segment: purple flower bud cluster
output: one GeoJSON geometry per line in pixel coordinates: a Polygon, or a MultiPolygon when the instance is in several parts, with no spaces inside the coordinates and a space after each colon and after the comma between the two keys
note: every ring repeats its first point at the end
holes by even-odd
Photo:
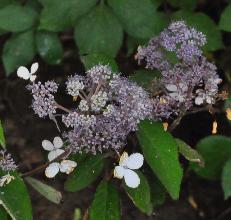
{"type": "Polygon", "coordinates": [[[77,74],[68,78],[66,84],[66,90],[67,94],[72,96],[75,106],[70,110],[59,105],[55,102],[53,94],[56,92],[58,87],[56,83],[48,81],[44,85],[40,82],[31,84],[28,88],[33,93],[33,102],[32,106],[35,113],[42,117],[55,113],[57,108],[63,110],[62,121],[67,129],[63,135],[69,144],[68,147],[74,152],[90,152],[94,154],[98,151],[101,152],[106,149],[113,149],[117,151],[125,144],[127,135],[131,132],[136,130],[140,121],[151,116],[152,110],[152,104],[147,92],[136,84],[129,81],[125,78],[113,72],[109,66],[105,65],[96,65],[86,72],[86,76],[84,77],[77,74]]]}
{"type": "Polygon", "coordinates": [[[6,172],[15,171],[17,168],[17,166],[11,156],[12,155],[3,150],[1,150],[0,153],[0,169],[6,172]]]}
{"type": "Polygon", "coordinates": [[[57,92],[58,86],[54,81],[47,81],[44,85],[39,81],[38,83],[34,83],[27,86],[27,89],[30,90],[33,96],[32,107],[35,113],[36,114],[40,117],[43,118],[48,115],[52,114],[56,112],[56,103],[54,99],[54,95],[53,94],[57,92]]]}
{"type": "Polygon", "coordinates": [[[184,21],[178,21],[172,23],[158,36],[151,39],[146,47],[139,47],[136,57],[140,65],[143,60],[146,64],[146,68],[151,69],[156,69],[161,72],[161,76],[158,82],[161,90],[157,95],[153,95],[153,118],[159,120],[165,118],[169,118],[173,115],[177,115],[183,108],[185,112],[195,105],[210,104],[214,104],[218,93],[218,85],[221,81],[217,73],[217,69],[215,65],[211,63],[203,56],[201,48],[206,42],[206,36],[194,29],[187,26],[184,21]]]}
{"type": "Polygon", "coordinates": [[[70,131],[65,133],[65,137],[68,139],[71,148],[74,152],[81,151],[92,152],[94,155],[97,151],[101,152],[106,149],[112,149],[117,150],[122,147],[125,143],[126,138],[129,133],[136,130],[139,122],[145,118],[150,116],[152,111],[152,106],[147,93],[142,88],[122,77],[112,72],[112,71],[108,66],[98,65],[87,71],[85,78],[80,81],[77,75],[68,79],[67,85],[69,84],[80,84],[84,85],[84,89],[79,90],[82,99],[71,113],[62,116],[62,120],[67,127],[73,127],[70,131]],[[72,81],[77,79],[78,83],[72,81]]]}

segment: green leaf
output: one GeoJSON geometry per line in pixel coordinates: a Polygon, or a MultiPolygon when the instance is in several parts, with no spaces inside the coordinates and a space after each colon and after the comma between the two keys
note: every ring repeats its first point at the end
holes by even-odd
{"type": "Polygon", "coordinates": [[[122,28],[117,19],[111,11],[111,10],[102,4],[101,4],[95,8],[87,15],[82,18],[77,24],[75,28],[75,39],[81,54],[90,53],[101,53],[113,57],[115,57],[122,44],[123,37],[123,33],[122,28]]]}
{"type": "Polygon", "coordinates": [[[152,174],[148,175],[148,179],[151,191],[151,201],[153,206],[156,207],[163,204],[166,198],[166,191],[164,187],[156,176],[152,174]]]}
{"type": "Polygon", "coordinates": [[[5,150],[6,146],[6,143],[4,133],[3,127],[0,119],[0,144],[5,150]]]}
{"type": "Polygon", "coordinates": [[[0,11],[0,28],[7,31],[14,32],[21,32],[26,30],[34,26],[37,20],[38,14],[32,8],[28,7],[24,7],[19,5],[13,5],[15,4],[4,7],[0,11]]]}
{"type": "Polygon", "coordinates": [[[180,153],[181,154],[188,160],[192,162],[198,163],[200,166],[204,167],[204,162],[203,158],[196,150],[192,148],[182,140],[178,139],[175,139],[178,145],[178,149],[180,153]]]}
{"type": "Polygon", "coordinates": [[[34,33],[31,31],[27,31],[29,32],[26,32],[14,35],[9,39],[8,39],[4,45],[3,50],[2,58],[5,70],[7,74],[8,75],[14,71],[20,66],[29,64],[32,60],[35,54],[35,50],[34,33]]]}
{"type": "Polygon", "coordinates": [[[57,0],[39,0],[44,7],[44,8],[41,14],[40,24],[39,29],[47,30],[56,32],[61,31],[74,25],[78,18],[90,11],[93,6],[97,3],[97,0],[67,0],[63,1],[57,0]]]}
{"type": "Polygon", "coordinates": [[[207,39],[207,43],[204,47],[205,50],[210,51],[214,51],[222,48],[223,47],[222,36],[220,31],[218,27],[215,23],[210,17],[203,13],[199,12],[179,11],[177,11],[173,16],[174,21],[175,20],[185,20],[189,26],[195,27],[196,29],[206,35],[207,39]]]}
{"type": "Polygon", "coordinates": [[[17,4],[16,0],[1,0],[0,3],[0,7],[1,9],[6,6],[12,4],[17,4]]]}
{"type": "Polygon", "coordinates": [[[170,194],[173,199],[177,199],[179,196],[181,182],[183,173],[182,169],[178,160],[178,155],[177,144],[175,140],[170,133],[164,131],[163,127],[161,123],[152,122],[147,120],[145,120],[140,123],[138,133],[137,131],[139,141],[145,158],[147,162],[161,182],[165,187],[170,194]]]}
{"type": "Polygon", "coordinates": [[[82,189],[86,187],[92,183],[98,176],[101,172],[103,168],[104,163],[103,162],[103,155],[97,155],[95,156],[91,155],[93,156],[88,156],[85,160],[80,163],[76,162],[78,163],[77,167],[68,177],[67,181],[66,181],[64,186],[67,191],[74,192],[82,189]]]}
{"type": "Polygon", "coordinates": [[[84,65],[86,70],[87,70],[93,67],[94,66],[100,64],[98,63],[105,65],[109,65],[112,69],[114,72],[118,72],[118,66],[114,58],[112,58],[103,54],[88,54],[90,55],[81,56],[81,61],[82,61],[84,65]]]}
{"type": "Polygon", "coordinates": [[[119,19],[125,30],[128,34],[136,38],[141,39],[148,39],[159,33],[166,25],[166,21],[164,15],[159,12],[155,10],[158,6],[157,2],[156,5],[149,0],[108,0],[107,2],[119,19]]]}
{"type": "Polygon", "coordinates": [[[219,28],[222,30],[226,31],[231,32],[231,21],[230,23],[231,19],[231,4],[229,4],[222,13],[221,16],[219,24],[219,28]]]}
{"type": "Polygon", "coordinates": [[[203,139],[198,143],[196,147],[197,151],[201,154],[204,159],[205,163],[205,167],[203,168],[194,163],[192,165],[191,163],[191,168],[200,176],[204,178],[213,180],[215,179],[219,179],[221,175],[222,169],[226,161],[231,158],[231,138],[230,138],[223,136],[218,135],[216,136],[209,136],[203,139]]]}
{"type": "Polygon", "coordinates": [[[196,5],[197,5],[197,0],[186,0],[180,1],[182,0],[178,1],[180,0],[168,0],[169,3],[173,6],[179,8],[188,9],[186,10],[191,10],[195,9],[196,5]]]}
{"type": "Polygon", "coordinates": [[[7,220],[8,218],[7,217],[7,213],[1,205],[0,207],[0,219],[3,220],[7,220]]]}
{"type": "MultiPolygon", "coordinates": [[[[10,175],[14,175],[15,179],[13,180],[8,184],[2,187],[0,187],[0,201],[3,206],[13,220],[31,220],[33,219],[32,214],[32,209],[30,199],[25,185],[23,181],[19,176],[19,175],[15,173],[10,175]]],[[[4,175],[2,171],[0,175],[0,176],[4,175]]]]}
{"type": "Polygon", "coordinates": [[[103,180],[98,187],[95,194],[94,199],[89,211],[90,220],[119,220],[120,218],[120,213],[119,196],[117,190],[109,183],[104,180],[103,180]]]}
{"type": "Polygon", "coordinates": [[[55,33],[45,31],[41,31],[36,33],[36,44],[37,50],[39,54],[47,63],[51,65],[56,64],[60,64],[61,61],[63,57],[63,50],[62,45],[59,38],[57,34],[55,33]]]}
{"type": "Polygon", "coordinates": [[[135,73],[131,75],[130,74],[129,79],[135,82],[140,86],[147,89],[151,86],[151,83],[153,79],[160,76],[160,73],[158,71],[146,70],[138,70],[134,72],[135,73]]]}
{"type": "Polygon", "coordinates": [[[50,201],[56,204],[60,204],[62,197],[62,196],[61,192],[58,191],[52,187],[46,184],[45,184],[38,180],[34,178],[30,177],[26,177],[26,181],[37,191],[46,198],[50,201]]]}
{"type": "Polygon", "coordinates": [[[222,186],[224,194],[224,198],[227,199],[231,196],[231,174],[230,176],[231,170],[231,159],[229,159],[225,164],[223,168],[221,180],[222,184],[222,186]]]}
{"type": "Polygon", "coordinates": [[[139,210],[149,215],[153,212],[152,211],[151,196],[150,187],[148,182],[146,178],[141,172],[137,172],[140,178],[140,184],[137,188],[133,188],[135,189],[129,187],[125,184],[123,184],[124,187],[128,195],[137,208],[141,209],[139,210]]]}

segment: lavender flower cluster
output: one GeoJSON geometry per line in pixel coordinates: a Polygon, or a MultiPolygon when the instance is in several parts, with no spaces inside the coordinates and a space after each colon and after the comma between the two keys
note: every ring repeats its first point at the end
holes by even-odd
{"type": "MultiPolygon", "coordinates": [[[[185,111],[189,110],[193,105],[213,104],[217,98],[218,92],[218,85],[221,81],[217,73],[217,69],[215,65],[211,63],[203,56],[201,47],[206,44],[206,38],[204,34],[192,28],[188,27],[184,21],[178,21],[170,24],[168,28],[161,32],[159,36],[155,37],[149,41],[148,45],[143,47],[139,47],[136,57],[139,64],[146,62],[146,69],[156,69],[161,72],[161,76],[158,82],[158,87],[161,88],[157,95],[153,94],[153,118],[157,120],[165,118],[169,118],[173,115],[177,115],[182,109],[185,111]],[[175,60],[171,58],[175,56],[175,60]]],[[[152,84],[156,86],[156,81],[152,84]]]]}
{"type": "Polygon", "coordinates": [[[0,153],[0,169],[6,172],[15,171],[17,168],[17,166],[11,156],[12,155],[3,150],[1,150],[0,153]]]}
{"type": "MultiPolygon", "coordinates": [[[[101,152],[106,149],[110,149],[119,150],[125,143],[127,135],[131,132],[137,130],[138,124],[141,120],[151,116],[152,109],[152,105],[148,95],[142,88],[116,73],[113,73],[109,66],[105,65],[97,65],[88,70],[85,77],[76,74],[76,75],[69,77],[66,83],[66,88],[67,94],[72,96],[76,104],[75,108],[71,110],[64,108],[60,108],[66,112],[62,116],[62,121],[68,130],[63,135],[67,140],[69,144],[68,146],[72,152],[92,152],[94,155],[97,151],[101,152]]],[[[57,91],[57,85],[53,82],[46,82],[44,85],[39,82],[28,86],[33,95],[33,100],[32,107],[35,113],[42,117],[52,114],[56,112],[56,108],[60,106],[55,102],[53,94],[57,91]]]]}

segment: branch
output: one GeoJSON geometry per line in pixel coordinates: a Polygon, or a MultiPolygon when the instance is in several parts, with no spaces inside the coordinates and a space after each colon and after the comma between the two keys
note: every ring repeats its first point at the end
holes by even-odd
{"type": "Polygon", "coordinates": [[[33,175],[33,174],[45,169],[48,166],[52,163],[60,160],[68,156],[71,152],[72,151],[68,150],[66,151],[53,160],[42,165],[30,171],[26,172],[21,175],[21,177],[25,177],[33,175]]]}

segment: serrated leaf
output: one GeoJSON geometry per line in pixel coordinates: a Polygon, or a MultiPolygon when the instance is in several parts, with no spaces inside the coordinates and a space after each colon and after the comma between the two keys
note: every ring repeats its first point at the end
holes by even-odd
{"type": "Polygon", "coordinates": [[[143,212],[147,214],[148,215],[150,215],[152,212],[151,196],[150,187],[148,182],[145,176],[141,172],[137,172],[140,178],[140,184],[137,188],[133,188],[135,189],[129,187],[125,184],[123,184],[124,188],[128,195],[131,199],[135,206],[143,212]]]}
{"type": "Polygon", "coordinates": [[[175,13],[174,14],[172,18],[172,19],[177,20],[185,20],[189,26],[195,27],[196,29],[206,35],[207,41],[206,45],[204,46],[204,50],[210,51],[214,51],[222,48],[223,47],[222,36],[220,31],[217,25],[216,24],[210,17],[203,13],[199,12],[192,12],[180,10],[175,13]]]}
{"type": "Polygon", "coordinates": [[[61,192],[58,191],[52,187],[34,178],[30,177],[25,177],[26,181],[37,191],[43,196],[50,201],[56,204],[60,204],[62,197],[62,196],[61,192]]]}
{"type": "Polygon", "coordinates": [[[26,30],[34,26],[37,20],[38,15],[36,12],[36,11],[29,7],[26,7],[18,5],[12,4],[0,9],[0,28],[6,31],[15,32],[21,32],[26,30]]]}
{"type": "Polygon", "coordinates": [[[119,22],[110,9],[102,4],[93,9],[90,13],[85,16],[79,21],[75,27],[75,40],[78,46],[79,50],[81,54],[96,53],[101,53],[113,57],[115,57],[122,44],[123,37],[123,33],[122,28],[119,22]]]}
{"type": "Polygon", "coordinates": [[[119,196],[117,190],[109,183],[104,180],[103,180],[97,188],[92,205],[91,206],[89,212],[90,220],[118,220],[120,219],[120,215],[119,196]]]}
{"type": "Polygon", "coordinates": [[[93,6],[97,3],[97,0],[67,0],[63,1],[55,0],[39,0],[43,6],[44,8],[41,14],[40,24],[39,29],[52,31],[56,32],[61,31],[74,25],[78,18],[90,11],[93,6]]]}
{"type": "Polygon", "coordinates": [[[0,207],[0,219],[3,220],[7,220],[8,218],[7,217],[7,213],[1,205],[0,207]]]}
{"type": "Polygon", "coordinates": [[[22,33],[13,35],[10,39],[8,39],[4,45],[3,50],[2,58],[4,67],[7,75],[8,75],[17,69],[19,66],[24,65],[24,66],[30,63],[32,60],[35,54],[35,48],[34,35],[33,31],[30,31],[22,33]]]}
{"type": "Polygon", "coordinates": [[[113,71],[118,72],[118,66],[114,58],[107,56],[103,54],[88,54],[90,55],[81,56],[81,61],[82,61],[84,65],[86,70],[87,70],[93,67],[94,66],[99,64],[108,65],[112,68],[113,71]]]}
{"type": "Polygon", "coordinates": [[[231,138],[230,138],[223,136],[218,135],[216,136],[209,136],[203,139],[198,143],[196,147],[197,151],[201,154],[204,159],[205,163],[205,167],[201,167],[194,163],[192,164],[191,162],[191,168],[200,176],[204,178],[213,180],[215,179],[219,179],[221,175],[222,169],[226,161],[231,158],[231,138]]]}
{"type": "Polygon", "coordinates": [[[92,183],[98,176],[101,172],[103,168],[104,163],[103,162],[103,155],[97,155],[95,156],[91,155],[93,156],[88,156],[85,160],[80,163],[79,164],[77,160],[77,167],[68,177],[67,181],[66,181],[64,186],[66,191],[74,192],[82,189],[86,187],[92,183]]]}
{"type": "Polygon", "coordinates": [[[226,31],[231,32],[231,21],[230,23],[231,19],[231,4],[229,4],[224,10],[221,15],[220,21],[219,24],[219,28],[222,30],[226,31]]]}
{"type": "Polygon", "coordinates": [[[171,5],[175,7],[184,9],[191,10],[195,9],[195,8],[197,4],[197,0],[185,0],[181,1],[177,0],[168,0],[168,1],[171,5]]]}
{"type": "Polygon", "coordinates": [[[0,144],[5,150],[6,146],[6,143],[4,133],[3,127],[0,119],[0,144]]]}
{"type": "Polygon", "coordinates": [[[222,174],[221,181],[224,194],[224,198],[227,199],[231,196],[231,174],[230,176],[231,170],[231,159],[229,159],[225,164],[222,170],[222,174]]]}
{"type": "Polygon", "coordinates": [[[132,36],[139,39],[148,39],[159,33],[166,25],[166,21],[164,15],[159,12],[155,9],[159,6],[157,2],[156,5],[149,0],[108,0],[107,2],[117,16],[124,28],[127,33],[132,36]]]}
{"type": "Polygon", "coordinates": [[[164,131],[162,124],[154,122],[147,120],[145,120],[140,123],[138,132],[137,133],[138,137],[145,159],[154,172],[166,189],[170,194],[173,199],[177,199],[179,196],[180,188],[183,172],[180,164],[178,159],[178,155],[177,144],[175,140],[170,133],[164,131]]]}
{"type": "Polygon", "coordinates": [[[37,50],[39,54],[47,63],[51,65],[56,64],[60,64],[61,61],[63,57],[63,50],[61,42],[57,34],[55,33],[45,31],[41,31],[36,33],[36,44],[37,50]]]}
{"type": "MultiPolygon", "coordinates": [[[[13,180],[8,184],[2,187],[0,187],[0,201],[3,206],[13,220],[31,220],[33,219],[32,214],[32,209],[30,199],[25,185],[23,181],[16,172],[15,173],[10,175],[14,175],[15,179],[13,180]]],[[[1,171],[0,176],[5,175],[1,171]]]]}
{"type": "Polygon", "coordinates": [[[155,78],[160,76],[160,73],[158,71],[146,70],[138,70],[134,72],[135,73],[131,75],[130,74],[129,79],[135,82],[140,86],[147,89],[151,86],[151,81],[155,78]]]}
{"type": "Polygon", "coordinates": [[[182,140],[178,139],[175,139],[178,145],[178,147],[180,154],[181,154],[188,160],[192,162],[198,163],[200,166],[204,167],[204,162],[203,158],[196,150],[192,148],[182,140]]]}

